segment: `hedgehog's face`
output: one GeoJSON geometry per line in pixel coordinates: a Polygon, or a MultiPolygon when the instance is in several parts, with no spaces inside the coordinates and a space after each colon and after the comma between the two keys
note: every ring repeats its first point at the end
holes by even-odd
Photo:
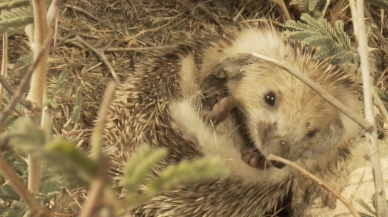
{"type": "MultiPolygon", "coordinates": [[[[246,126],[249,132],[251,139],[259,150],[267,157],[271,154],[293,161],[312,159],[335,148],[342,139],[347,138],[346,134],[354,134],[356,129],[351,121],[309,87],[299,80],[287,72],[269,65],[261,63],[251,63],[240,68],[238,75],[229,78],[228,89],[231,95],[238,103],[239,109],[244,117],[246,126]]],[[[326,89],[330,93],[346,105],[356,105],[357,99],[345,85],[332,85],[329,81],[319,80],[310,77],[326,89]]],[[[349,109],[359,109],[357,107],[349,109]]]]}

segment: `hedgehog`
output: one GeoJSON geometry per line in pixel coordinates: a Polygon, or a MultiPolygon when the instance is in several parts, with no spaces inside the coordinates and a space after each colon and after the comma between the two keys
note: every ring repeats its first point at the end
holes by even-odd
{"type": "Polygon", "coordinates": [[[338,111],[304,83],[283,70],[252,56],[252,52],[287,62],[321,86],[354,112],[360,112],[360,104],[356,88],[358,84],[350,67],[330,65],[327,61],[315,61],[313,57],[315,49],[306,47],[297,42],[289,40],[270,23],[259,27],[250,27],[223,37],[214,35],[198,38],[179,44],[176,48],[158,53],[143,64],[116,89],[115,98],[111,104],[103,137],[105,146],[117,145],[119,151],[111,155],[112,161],[117,163],[115,175],[120,176],[120,168],[130,154],[136,151],[139,146],[146,143],[154,147],[164,147],[168,149],[168,156],[154,168],[153,175],[157,177],[157,172],[171,164],[177,163],[184,159],[192,159],[205,156],[220,156],[230,172],[228,176],[202,183],[178,186],[174,189],[164,192],[141,205],[133,208],[128,212],[128,216],[150,217],[177,216],[226,216],[235,217],[262,216],[275,213],[279,216],[305,216],[314,198],[329,198],[318,186],[302,177],[298,172],[288,166],[267,162],[266,157],[271,153],[295,162],[314,174],[329,182],[334,175],[339,165],[344,164],[351,156],[352,141],[359,131],[359,127],[345,115],[338,111]],[[222,93],[215,102],[212,95],[206,99],[206,89],[213,85],[210,78],[224,79],[213,87],[222,93]],[[217,106],[220,110],[217,125],[207,121],[217,106]]]}

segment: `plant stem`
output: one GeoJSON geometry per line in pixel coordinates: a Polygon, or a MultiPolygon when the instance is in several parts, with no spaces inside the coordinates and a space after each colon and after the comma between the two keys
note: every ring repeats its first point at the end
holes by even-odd
{"type": "MultiPolygon", "coordinates": [[[[31,80],[30,90],[27,99],[31,101],[35,105],[37,109],[29,114],[37,124],[41,125],[42,119],[42,113],[43,101],[45,93],[46,84],[47,66],[48,50],[45,50],[42,57],[39,61],[31,80]]],[[[48,36],[51,36],[49,28],[47,22],[47,12],[46,1],[36,0],[32,0],[32,4],[34,17],[34,27],[33,46],[34,60],[37,60],[38,53],[42,50],[43,45],[48,36]]],[[[41,165],[39,160],[29,155],[28,158],[28,187],[30,191],[35,192],[39,191],[41,180],[41,165]]]]}
{"type": "MultiPolygon", "coordinates": [[[[5,78],[7,70],[8,58],[7,60],[8,54],[7,55],[8,45],[8,37],[7,33],[4,33],[3,36],[3,47],[2,56],[1,73],[1,77],[5,78]]],[[[0,107],[2,104],[3,94],[4,86],[5,85],[1,85],[0,88],[0,107]]]]}
{"type": "Polygon", "coordinates": [[[357,13],[355,17],[357,18],[358,38],[358,52],[360,56],[362,73],[363,86],[364,94],[365,114],[365,118],[373,127],[373,132],[366,132],[365,136],[368,142],[373,174],[374,178],[374,183],[376,192],[378,209],[378,217],[388,217],[388,204],[386,198],[385,188],[380,162],[379,151],[376,143],[377,141],[377,135],[374,116],[373,111],[372,94],[370,72],[369,70],[368,47],[364,17],[364,0],[357,0],[357,5],[356,9],[357,13]]]}
{"type": "Polygon", "coordinates": [[[9,103],[7,104],[2,113],[0,113],[0,127],[2,130],[3,123],[8,116],[11,111],[15,106],[19,99],[26,85],[32,74],[35,70],[37,66],[39,61],[42,58],[43,54],[49,49],[47,49],[50,43],[50,40],[47,40],[42,49],[38,54],[36,60],[31,64],[27,70],[27,71],[19,85],[17,89],[12,96],[9,103]]]}

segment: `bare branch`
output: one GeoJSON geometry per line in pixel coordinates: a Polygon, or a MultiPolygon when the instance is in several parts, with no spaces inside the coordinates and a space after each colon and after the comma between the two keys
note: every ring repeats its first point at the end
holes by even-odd
{"type": "Polygon", "coordinates": [[[369,56],[368,45],[364,16],[364,0],[357,0],[357,14],[352,16],[357,18],[358,36],[358,52],[360,56],[362,73],[363,86],[364,94],[365,114],[365,118],[373,127],[373,131],[364,133],[368,143],[369,151],[374,179],[374,183],[376,192],[378,209],[377,211],[379,217],[388,217],[388,204],[386,200],[385,186],[383,178],[378,147],[376,143],[377,141],[377,131],[375,125],[375,121],[373,111],[372,94],[370,73],[369,68],[369,61],[368,54],[369,56]]]}

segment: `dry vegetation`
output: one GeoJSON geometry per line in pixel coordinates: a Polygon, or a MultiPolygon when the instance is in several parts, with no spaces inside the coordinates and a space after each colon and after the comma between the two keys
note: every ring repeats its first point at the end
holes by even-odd
{"type": "MultiPolygon", "coordinates": [[[[128,74],[133,72],[137,64],[143,62],[148,53],[161,49],[166,49],[194,35],[207,33],[222,34],[226,27],[237,27],[242,24],[256,25],[265,19],[269,19],[281,27],[289,19],[298,20],[300,15],[304,11],[296,5],[289,6],[290,1],[286,0],[284,4],[274,0],[263,1],[253,0],[211,0],[207,1],[179,0],[69,0],[62,3],[56,26],[56,46],[50,55],[50,61],[48,73],[49,82],[59,78],[61,73],[66,72],[67,76],[62,91],[55,93],[49,92],[48,98],[56,98],[58,106],[50,109],[55,133],[64,137],[70,138],[86,151],[90,150],[89,144],[93,128],[108,81],[118,79],[122,81],[128,74]],[[77,124],[72,113],[77,103],[77,90],[82,96],[82,105],[77,124]]],[[[370,56],[373,77],[375,85],[383,90],[388,91],[388,69],[387,65],[388,43],[386,39],[388,35],[387,13],[382,7],[371,4],[368,14],[367,26],[371,26],[371,36],[369,40],[369,46],[376,49],[370,56]]],[[[14,71],[21,65],[16,61],[22,56],[30,53],[29,42],[23,30],[9,37],[8,54],[9,62],[7,80],[15,87],[17,86],[27,69],[14,71]]],[[[62,198],[54,209],[59,213],[68,213],[57,216],[75,216],[86,196],[86,190],[75,187],[63,192],[62,198]]],[[[338,19],[344,21],[346,34],[353,35],[351,12],[347,1],[339,0],[332,1],[326,11],[325,16],[329,21],[338,19]]],[[[386,106],[388,102],[388,95],[382,92],[380,96],[386,106]]],[[[383,118],[378,118],[378,129],[382,132],[383,118]]],[[[7,104],[9,100],[3,100],[3,106],[7,104]]]]}

